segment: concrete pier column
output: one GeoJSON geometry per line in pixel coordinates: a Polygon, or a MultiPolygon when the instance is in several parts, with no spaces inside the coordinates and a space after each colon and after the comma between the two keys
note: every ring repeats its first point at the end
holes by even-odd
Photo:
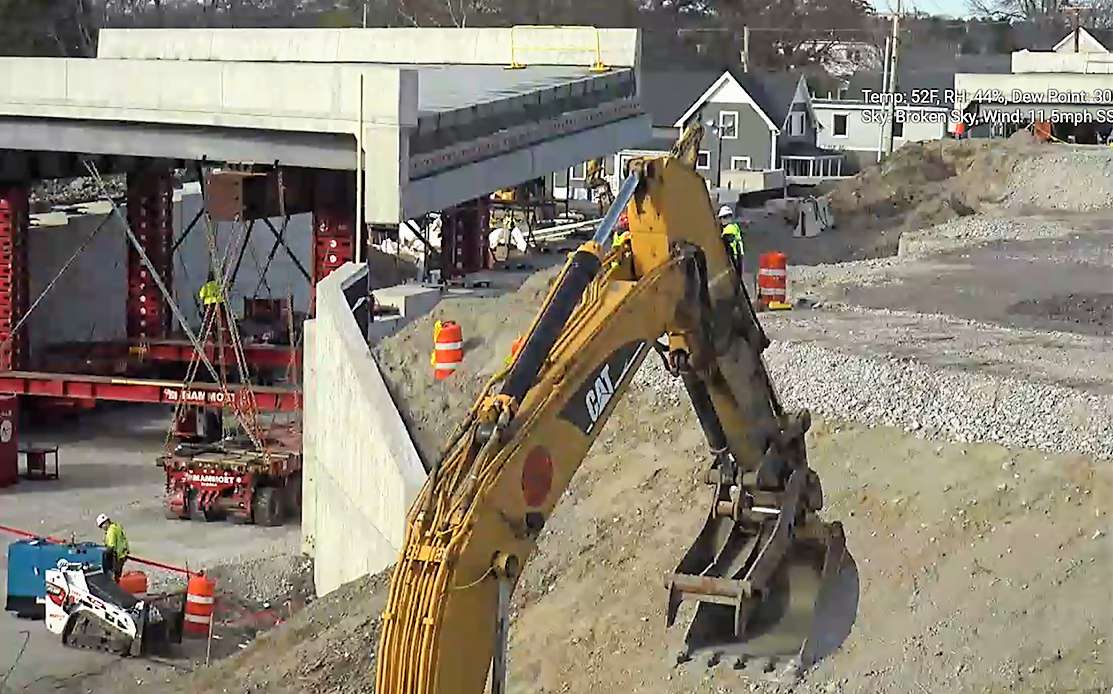
{"type": "MultiPolygon", "coordinates": [[[[166,286],[172,288],[173,200],[173,179],[170,171],[165,168],[127,174],[127,222],[166,286]]],[[[129,339],[140,340],[166,337],[171,327],[171,313],[157,285],[150,276],[138,253],[127,240],[127,271],[126,332],[129,339]]]]}
{"type": "Polygon", "coordinates": [[[12,332],[27,310],[29,303],[27,239],[29,226],[29,187],[25,184],[0,184],[0,370],[7,371],[25,368],[28,356],[28,329],[24,325],[14,337],[12,332]]]}

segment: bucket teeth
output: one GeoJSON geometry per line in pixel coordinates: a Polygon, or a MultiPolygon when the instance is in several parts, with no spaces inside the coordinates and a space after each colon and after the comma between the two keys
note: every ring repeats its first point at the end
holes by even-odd
{"type": "Polygon", "coordinates": [[[690,651],[686,648],[682,648],[677,651],[675,657],[675,662],[678,666],[683,664],[687,662],[691,659],[691,655],[690,651]]]}

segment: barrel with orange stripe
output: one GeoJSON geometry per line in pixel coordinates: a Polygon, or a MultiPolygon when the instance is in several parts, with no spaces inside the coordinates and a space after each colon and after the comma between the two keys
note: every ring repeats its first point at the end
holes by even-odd
{"type": "Polygon", "coordinates": [[[434,350],[433,359],[434,375],[437,380],[442,380],[453,374],[462,362],[464,354],[462,332],[460,326],[452,321],[437,322],[434,328],[434,350]]]}
{"type": "Polygon", "coordinates": [[[759,303],[766,305],[773,303],[784,304],[787,300],[787,259],[785,254],[778,252],[763,253],[759,258],[759,265],[757,277],[758,295],[759,303]]]}
{"type": "Polygon", "coordinates": [[[183,633],[188,636],[205,637],[209,632],[214,613],[215,601],[215,582],[202,575],[194,575],[188,580],[183,628],[183,633]]]}

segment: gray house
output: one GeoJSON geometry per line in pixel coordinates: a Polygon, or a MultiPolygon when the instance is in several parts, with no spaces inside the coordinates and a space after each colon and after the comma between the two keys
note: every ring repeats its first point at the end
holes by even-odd
{"type": "Polygon", "coordinates": [[[842,175],[843,154],[817,147],[818,122],[806,77],[782,73],[746,73],[728,69],[673,123],[678,129],[697,119],[705,128],[704,149],[700,154],[699,167],[713,188],[727,187],[724,182],[731,178],[728,172],[782,170],[785,183],[811,184],[842,175]]]}

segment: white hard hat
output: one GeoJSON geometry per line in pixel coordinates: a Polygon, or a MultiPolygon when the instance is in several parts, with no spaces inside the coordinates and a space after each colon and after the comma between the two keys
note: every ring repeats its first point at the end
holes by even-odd
{"type": "Polygon", "coordinates": [[[719,208],[718,214],[718,218],[722,218],[726,217],[733,216],[734,212],[732,208],[728,205],[724,205],[719,208]]]}
{"type": "Polygon", "coordinates": [[[102,513],[96,517],[96,523],[97,527],[101,527],[109,521],[109,517],[106,514],[102,513]]]}

